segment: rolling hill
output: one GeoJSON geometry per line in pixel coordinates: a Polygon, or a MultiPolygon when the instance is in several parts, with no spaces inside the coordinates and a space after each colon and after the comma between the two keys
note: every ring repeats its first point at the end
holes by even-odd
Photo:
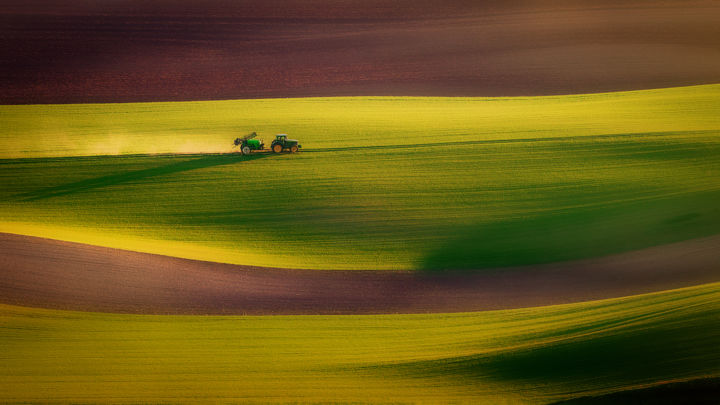
{"type": "Polygon", "coordinates": [[[718,375],[720,332],[717,327],[720,287],[716,283],[679,290],[589,303],[478,313],[352,316],[285,316],[263,317],[221,316],[147,316],[58,311],[0,305],[0,377],[0,401],[17,402],[33,401],[81,403],[235,401],[291,402],[296,401],[409,401],[414,402],[481,401],[519,403],[542,403],[646,387],[670,381],[682,381],[718,375]]]}
{"type": "Polygon", "coordinates": [[[178,103],[0,106],[3,134],[0,141],[5,159],[1,161],[0,231],[18,233],[187,258],[259,266],[325,269],[413,269],[418,270],[483,269],[589,258],[716,234],[720,220],[717,202],[720,195],[720,118],[716,113],[720,100],[720,85],[572,96],[513,98],[355,98],[252,100],[178,103]],[[267,138],[275,132],[287,132],[303,141],[303,152],[296,155],[256,155],[249,158],[227,153],[235,136],[255,129],[267,138]],[[100,153],[122,153],[110,156],[86,156],[100,153]]]}

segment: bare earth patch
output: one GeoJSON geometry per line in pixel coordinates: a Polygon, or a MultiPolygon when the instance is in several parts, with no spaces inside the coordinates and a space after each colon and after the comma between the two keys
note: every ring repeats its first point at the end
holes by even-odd
{"type": "Polygon", "coordinates": [[[155,314],[349,314],[454,312],[517,308],[557,304],[624,296],[720,281],[720,235],[661,246],[601,258],[545,265],[482,271],[471,275],[432,275],[415,272],[361,271],[327,271],[262,268],[196,261],[12,234],[0,234],[0,302],[8,304],[71,310],[155,314]]]}
{"type": "Polygon", "coordinates": [[[394,1],[262,0],[240,1],[211,0],[194,2],[176,0],[104,2],[86,2],[54,0],[9,0],[0,9],[0,104],[159,101],[321,96],[505,96],[585,93],[655,88],[720,82],[720,3],[713,1],[526,1],[522,2],[457,0],[437,2],[406,0],[394,1]]]}

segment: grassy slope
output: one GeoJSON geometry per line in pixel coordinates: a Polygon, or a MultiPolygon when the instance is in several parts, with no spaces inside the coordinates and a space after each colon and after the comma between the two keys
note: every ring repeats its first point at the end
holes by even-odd
{"type": "Polygon", "coordinates": [[[667,292],[587,303],[516,310],[458,314],[358,316],[246,317],[188,316],[147,316],[83,313],[0,306],[0,401],[53,400],[64,402],[149,402],[201,400],[255,399],[284,401],[345,400],[432,401],[440,399],[545,402],[635,388],[673,380],[720,376],[720,330],[716,322],[720,313],[720,283],[667,292]]]}
{"type": "Polygon", "coordinates": [[[354,146],[398,145],[502,139],[511,139],[719,129],[720,84],[654,90],[563,96],[495,98],[383,97],[364,98],[360,97],[314,98],[114,104],[34,105],[0,106],[0,158],[147,153],[193,153],[226,152],[237,135],[255,131],[267,137],[282,131],[300,139],[306,148],[333,148],[354,146]]]}
{"type": "Polygon", "coordinates": [[[0,144],[3,155],[28,158],[0,160],[0,230],[207,260],[271,266],[331,268],[477,268],[546,262],[596,256],[712,234],[720,228],[720,116],[720,85],[671,89],[577,96],[485,99],[441,98],[379,98],[293,99],[174,103],[40,106],[2,106],[0,144]],[[252,130],[268,134],[285,131],[301,139],[307,151],[295,156],[271,156],[249,159],[230,155],[142,156],[40,158],[44,155],[225,150],[235,135],[252,130]]]}

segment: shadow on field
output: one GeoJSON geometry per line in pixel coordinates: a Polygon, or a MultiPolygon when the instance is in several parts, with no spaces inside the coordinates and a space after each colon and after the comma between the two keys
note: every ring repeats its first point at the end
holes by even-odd
{"type": "Polygon", "coordinates": [[[720,351],[714,350],[720,341],[720,328],[710,326],[718,313],[717,309],[709,307],[688,318],[681,308],[643,315],[636,319],[624,319],[593,324],[586,335],[582,325],[575,329],[561,329],[547,336],[549,343],[491,353],[379,366],[377,372],[424,377],[446,378],[455,383],[464,385],[479,381],[495,381],[517,387],[553,387],[554,391],[566,392],[567,387],[580,391],[585,388],[625,387],[671,380],[677,378],[696,378],[715,374],[720,360],[720,351]]]}
{"type": "Polygon", "coordinates": [[[491,223],[476,224],[459,227],[446,233],[453,236],[428,253],[420,264],[420,268],[427,273],[453,273],[474,272],[478,270],[551,263],[597,257],[651,247],[715,234],[720,224],[720,211],[716,204],[720,195],[719,191],[706,191],[672,198],[626,203],[619,203],[596,207],[570,210],[561,210],[527,218],[517,218],[491,223]]]}
{"type": "Polygon", "coordinates": [[[633,405],[639,404],[652,405],[670,405],[686,403],[691,403],[697,405],[717,405],[720,391],[720,378],[703,378],[688,381],[663,384],[646,388],[622,391],[610,394],[598,396],[584,397],[552,403],[555,405],[598,405],[602,404],[633,405]]]}
{"type": "Polygon", "coordinates": [[[42,189],[22,194],[17,197],[23,201],[34,201],[74,194],[79,192],[112,186],[129,182],[142,180],[154,177],[231,164],[245,162],[263,158],[268,155],[255,155],[245,156],[235,153],[228,154],[210,155],[190,160],[186,160],[152,168],[113,174],[42,189]]]}
{"type": "Polygon", "coordinates": [[[460,226],[447,233],[451,238],[439,244],[425,256],[420,266],[427,273],[453,273],[476,272],[477,270],[532,265],[578,259],[629,250],[632,246],[627,237],[630,230],[622,226],[612,226],[618,216],[623,214],[607,210],[580,210],[567,212],[557,211],[531,217],[510,218],[501,221],[460,226]]]}
{"type": "MultiPolygon", "coordinates": [[[[487,358],[464,359],[450,366],[466,376],[489,374],[493,378],[505,381],[525,381],[529,382],[546,381],[566,382],[573,385],[597,378],[628,382],[645,382],[651,380],[671,378],[691,371],[701,375],[716,371],[716,366],[720,360],[720,352],[708,353],[708,349],[716,346],[720,337],[719,330],[700,323],[676,321],[672,324],[646,330],[639,329],[622,333],[598,337],[590,336],[576,340],[563,341],[545,346],[516,351],[487,358]]],[[[707,321],[713,318],[711,311],[706,311],[707,321]]]]}

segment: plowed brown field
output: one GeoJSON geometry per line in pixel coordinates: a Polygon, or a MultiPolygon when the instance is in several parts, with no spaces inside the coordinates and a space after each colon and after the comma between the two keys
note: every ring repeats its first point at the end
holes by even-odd
{"type": "Polygon", "coordinates": [[[678,288],[720,280],[720,235],[589,260],[481,272],[477,274],[436,276],[413,272],[357,271],[327,271],[260,268],[196,261],[10,234],[0,234],[0,302],[17,305],[91,311],[164,314],[341,314],[455,312],[527,307],[584,301],[678,288]]]}
{"type": "Polygon", "coordinates": [[[156,101],[348,95],[495,96],[582,93],[652,88],[720,82],[720,3],[711,1],[568,1],[564,2],[450,1],[390,1],[262,0],[240,1],[214,0],[195,2],[179,0],[102,2],[48,0],[8,1],[0,7],[0,104],[156,101]]]}

